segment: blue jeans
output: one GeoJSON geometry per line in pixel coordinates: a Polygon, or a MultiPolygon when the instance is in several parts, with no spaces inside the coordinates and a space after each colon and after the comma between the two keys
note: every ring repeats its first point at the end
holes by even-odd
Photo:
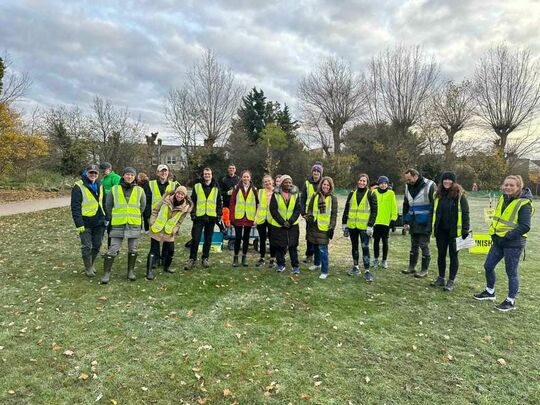
{"type": "Polygon", "coordinates": [[[313,245],[314,253],[314,265],[321,266],[321,273],[328,274],[329,269],[328,250],[328,245],[324,244],[319,244],[317,245],[313,245]]]}
{"type": "Polygon", "coordinates": [[[505,268],[508,278],[509,285],[508,290],[508,297],[514,299],[518,293],[519,285],[518,266],[523,247],[507,248],[503,248],[498,246],[494,243],[491,247],[484,264],[487,286],[489,288],[494,289],[496,280],[495,266],[504,258],[505,264],[505,268]]]}

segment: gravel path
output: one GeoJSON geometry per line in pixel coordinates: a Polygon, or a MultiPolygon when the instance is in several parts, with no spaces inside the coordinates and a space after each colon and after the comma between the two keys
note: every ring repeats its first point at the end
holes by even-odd
{"type": "Polygon", "coordinates": [[[33,200],[23,201],[12,203],[0,204],[0,216],[5,216],[18,214],[30,212],[34,212],[54,208],[65,207],[70,205],[70,197],[63,197],[59,198],[55,198],[39,200],[33,200]]]}

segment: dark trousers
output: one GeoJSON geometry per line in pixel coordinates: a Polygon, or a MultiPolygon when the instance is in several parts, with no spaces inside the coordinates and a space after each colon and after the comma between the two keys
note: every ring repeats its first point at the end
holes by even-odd
{"type": "Polygon", "coordinates": [[[361,230],[354,228],[349,230],[349,235],[351,240],[353,261],[354,265],[358,265],[359,259],[359,240],[360,240],[362,251],[364,269],[369,269],[370,264],[369,241],[369,237],[365,230],[361,230]]]}
{"type": "Polygon", "coordinates": [[[285,247],[276,247],[276,261],[278,266],[285,266],[286,262],[285,261],[285,257],[287,250],[288,250],[292,267],[299,267],[298,253],[297,246],[293,246],[295,247],[289,247],[288,249],[285,247]]]}
{"type": "Polygon", "coordinates": [[[266,242],[268,238],[270,245],[270,257],[273,258],[276,256],[275,247],[272,245],[271,240],[270,231],[271,233],[271,225],[267,222],[262,223],[264,224],[257,225],[257,227],[259,238],[259,248],[260,258],[264,258],[266,254],[266,242]]]}
{"type": "Polygon", "coordinates": [[[380,242],[382,239],[382,260],[387,260],[389,248],[389,243],[388,245],[390,227],[388,226],[378,224],[374,226],[374,231],[373,235],[374,243],[373,247],[374,253],[374,258],[377,259],[379,258],[379,248],[380,242]]]}
{"type": "Polygon", "coordinates": [[[430,234],[411,234],[411,254],[418,255],[418,250],[421,249],[423,257],[430,257],[430,253],[429,244],[430,234]]]}
{"type": "Polygon", "coordinates": [[[192,241],[190,248],[190,259],[197,260],[197,254],[201,236],[204,231],[204,242],[203,247],[202,258],[205,259],[209,258],[210,249],[215,225],[216,221],[212,218],[208,218],[204,219],[194,219],[193,226],[191,232],[192,241]]]}
{"type": "Polygon", "coordinates": [[[154,255],[157,258],[161,258],[164,262],[167,258],[171,258],[174,256],[175,248],[174,242],[162,242],[162,248],[160,254],[160,242],[152,238],[151,239],[150,253],[154,255]]]}
{"type": "Polygon", "coordinates": [[[144,216],[142,218],[142,223],[141,228],[146,232],[148,232],[150,228],[149,222],[149,218],[144,216]]]}
{"type": "Polygon", "coordinates": [[[251,229],[251,227],[247,226],[238,226],[234,225],[235,231],[234,255],[238,255],[240,251],[240,247],[242,246],[242,251],[243,255],[246,255],[249,247],[249,240],[251,229]]]}
{"type": "Polygon", "coordinates": [[[439,277],[444,278],[446,269],[446,258],[448,253],[450,260],[449,279],[454,281],[458,271],[459,264],[458,257],[458,253],[456,250],[456,242],[454,237],[450,236],[449,231],[439,230],[435,235],[438,254],[438,265],[439,277]]]}
{"type": "Polygon", "coordinates": [[[515,299],[519,289],[519,283],[518,266],[520,257],[524,247],[502,248],[493,243],[487,256],[484,265],[487,284],[488,288],[494,289],[496,280],[495,267],[504,257],[505,267],[509,283],[508,288],[508,298],[515,299]]]}
{"type": "Polygon", "coordinates": [[[93,255],[98,255],[100,250],[105,230],[105,226],[101,226],[97,227],[91,228],[86,228],[84,232],[79,234],[81,242],[81,253],[83,257],[89,257],[93,255]]]}
{"type": "MultiPolygon", "coordinates": [[[[314,255],[315,250],[315,245],[306,239],[306,248],[305,255],[306,257],[310,257],[314,255]]],[[[306,235],[307,233],[308,225],[306,222],[306,235]]]]}

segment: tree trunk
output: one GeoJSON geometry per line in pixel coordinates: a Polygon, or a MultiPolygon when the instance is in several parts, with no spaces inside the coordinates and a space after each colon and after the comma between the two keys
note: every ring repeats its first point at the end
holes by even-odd
{"type": "Polygon", "coordinates": [[[334,154],[337,155],[341,154],[341,139],[340,134],[343,127],[344,126],[334,126],[336,127],[332,127],[332,132],[334,144],[334,154]]]}
{"type": "Polygon", "coordinates": [[[447,142],[442,144],[445,146],[445,153],[444,151],[445,159],[445,164],[449,170],[450,167],[451,169],[451,165],[453,161],[452,148],[455,136],[457,132],[457,131],[451,129],[447,131],[446,132],[447,138],[448,138],[447,142]]]}

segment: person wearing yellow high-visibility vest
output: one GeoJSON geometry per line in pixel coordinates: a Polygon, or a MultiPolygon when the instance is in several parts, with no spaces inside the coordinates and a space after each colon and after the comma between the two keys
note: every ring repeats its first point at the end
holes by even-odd
{"type": "Polygon", "coordinates": [[[373,233],[373,228],[377,215],[377,200],[375,195],[369,189],[369,176],[363,173],[358,176],[357,188],[349,193],[345,206],[342,218],[342,226],[345,238],[350,236],[351,242],[351,248],[353,261],[353,265],[348,274],[354,276],[359,274],[359,239],[361,245],[364,270],[364,279],[369,282],[373,281],[374,277],[369,270],[370,266],[369,240],[373,233]]]}
{"type": "Polygon", "coordinates": [[[469,212],[469,205],[463,187],[456,182],[457,178],[454,172],[449,171],[443,173],[435,195],[432,224],[438,252],[438,277],[430,284],[435,287],[442,287],[446,291],[453,291],[455,284],[455,279],[459,268],[458,252],[456,249],[456,238],[460,237],[465,240],[469,234],[470,225],[469,212]],[[447,253],[450,259],[448,282],[445,281],[446,265],[446,259],[447,253]]]}
{"type": "Polygon", "coordinates": [[[377,186],[372,190],[377,199],[377,215],[373,231],[373,240],[374,259],[370,266],[376,268],[380,265],[383,269],[387,269],[388,265],[387,261],[389,249],[389,231],[394,225],[398,217],[397,204],[395,193],[389,186],[389,180],[387,176],[380,176],[377,182],[377,186]],[[382,241],[382,260],[379,264],[380,242],[382,241]]]}
{"type": "Polygon", "coordinates": [[[97,165],[92,164],[83,172],[82,179],[76,182],[72,190],[71,197],[71,210],[73,221],[78,231],[81,243],[81,252],[85,270],[85,274],[89,277],[95,277],[95,272],[94,263],[101,247],[103,237],[106,226],[106,222],[103,199],[104,197],[104,188],[98,179],[99,175],[99,169],[97,165]]]}
{"type": "Polygon", "coordinates": [[[270,234],[271,242],[276,249],[277,272],[282,273],[285,269],[285,255],[288,249],[293,274],[300,274],[298,255],[299,233],[299,219],[301,211],[298,188],[293,184],[292,179],[289,175],[285,174],[281,176],[281,186],[275,188],[274,192],[270,201],[270,212],[271,216],[270,220],[272,227],[270,234]]]}
{"type": "Polygon", "coordinates": [[[320,182],[317,191],[311,198],[308,204],[307,209],[306,220],[308,224],[307,235],[307,240],[313,244],[314,250],[314,264],[308,268],[311,271],[320,271],[319,279],[327,279],[329,272],[329,261],[328,246],[330,241],[333,237],[337,219],[338,202],[337,198],[334,194],[334,185],[333,180],[329,177],[323,177],[320,182]]]}
{"type": "Polygon", "coordinates": [[[120,184],[112,187],[111,192],[107,194],[105,208],[106,216],[112,227],[110,233],[111,243],[104,259],[104,275],[100,282],[103,284],[108,284],[110,277],[113,263],[120,249],[123,240],[127,238],[128,251],[127,276],[130,281],[134,281],[136,278],[134,271],[137,255],[138,242],[141,233],[142,215],[144,211],[146,203],[146,197],[142,188],[135,183],[136,170],[132,167],[126,167],[123,171],[120,184]]]}
{"type": "Polygon", "coordinates": [[[194,207],[190,215],[193,222],[191,233],[190,257],[183,269],[190,270],[195,266],[201,236],[204,231],[204,240],[202,254],[202,267],[207,268],[210,266],[209,261],[209,257],[213,234],[215,225],[221,221],[222,215],[222,198],[218,184],[214,179],[212,169],[207,167],[202,170],[202,179],[194,185],[191,197],[194,207]]]}
{"type": "Polygon", "coordinates": [[[269,208],[270,203],[274,190],[274,182],[272,176],[266,175],[262,178],[263,188],[258,190],[258,198],[259,204],[257,210],[256,219],[257,229],[259,237],[259,250],[260,258],[256,265],[258,267],[265,265],[266,247],[266,241],[270,241],[270,259],[268,265],[272,269],[275,265],[275,248],[271,242],[270,234],[272,226],[270,222],[271,218],[269,208]]]}
{"type": "Polygon", "coordinates": [[[523,189],[523,179],[518,175],[511,175],[506,177],[502,185],[503,194],[500,198],[493,216],[489,231],[493,242],[484,264],[485,273],[487,286],[483,292],[473,295],[476,300],[495,300],[495,283],[496,279],[495,267],[504,258],[509,285],[507,298],[495,308],[504,312],[515,309],[515,301],[519,288],[518,263],[526,244],[527,234],[530,230],[532,216],[535,210],[532,200],[532,192],[527,188],[523,189]]]}
{"type": "Polygon", "coordinates": [[[242,266],[248,267],[247,254],[249,246],[249,239],[251,231],[255,223],[255,219],[258,203],[259,205],[257,190],[253,185],[251,181],[251,173],[248,169],[241,172],[241,180],[233,189],[229,204],[230,216],[231,222],[235,230],[234,254],[232,266],[237,268],[239,265],[238,255],[242,246],[242,266]]]}
{"type": "MultiPolygon", "coordinates": [[[[321,162],[316,162],[311,169],[311,174],[305,181],[302,187],[300,196],[301,210],[301,216],[305,219],[308,204],[311,198],[316,192],[319,186],[323,172],[323,166],[321,162]]],[[[306,248],[305,255],[302,261],[304,263],[312,263],[314,254],[314,247],[312,243],[307,239],[307,230],[308,226],[306,222],[306,248]]]]}
{"type": "Polygon", "coordinates": [[[147,258],[146,277],[149,281],[154,279],[153,268],[153,263],[160,254],[160,242],[163,246],[161,253],[163,260],[163,271],[166,273],[175,273],[171,266],[175,250],[175,236],[179,233],[180,227],[186,216],[192,210],[193,204],[187,195],[187,189],[183,186],[178,186],[174,191],[166,193],[153,209],[150,219],[150,236],[151,240],[150,251],[147,258]]]}
{"type": "MultiPolygon", "coordinates": [[[[146,197],[146,207],[143,217],[149,220],[153,210],[164,195],[174,191],[179,186],[178,182],[172,180],[169,168],[166,164],[161,164],[157,166],[156,174],[157,178],[153,180],[148,181],[143,187],[146,197]]],[[[161,265],[165,254],[164,248],[162,252],[154,261],[154,267],[161,265]]]]}

